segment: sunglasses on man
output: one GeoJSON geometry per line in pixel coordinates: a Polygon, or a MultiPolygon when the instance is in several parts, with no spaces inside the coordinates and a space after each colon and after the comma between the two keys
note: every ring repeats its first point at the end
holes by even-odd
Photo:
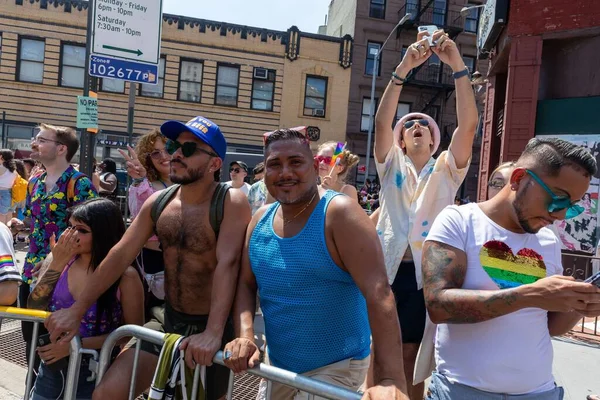
{"type": "Polygon", "coordinates": [[[229,172],[231,173],[232,172],[239,173],[241,172],[241,168],[237,167],[237,169],[235,166],[234,168],[230,168],[229,172]]]}
{"type": "Polygon", "coordinates": [[[190,157],[196,152],[200,152],[208,155],[212,157],[220,157],[216,153],[205,150],[199,147],[197,143],[193,142],[186,142],[182,143],[168,139],[165,145],[166,151],[172,156],[177,150],[181,148],[181,151],[184,157],[190,157]]]}
{"type": "Polygon", "coordinates": [[[567,210],[566,214],[565,219],[571,219],[583,213],[584,209],[583,207],[577,204],[572,202],[570,198],[566,196],[559,196],[554,193],[533,171],[527,170],[526,171],[548,194],[551,198],[551,200],[547,207],[548,212],[551,213],[559,212],[566,209],[567,210]]]}
{"type": "Polygon", "coordinates": [[[413,127],[415,123],[417,123],[418,122],[420,126],[425,127],[426,127],[429,125],[429,121],[425,119],[418,119],[414,120],[411,120],[404,122],[404,127],[405,129],[409,129],[413,127]]]}

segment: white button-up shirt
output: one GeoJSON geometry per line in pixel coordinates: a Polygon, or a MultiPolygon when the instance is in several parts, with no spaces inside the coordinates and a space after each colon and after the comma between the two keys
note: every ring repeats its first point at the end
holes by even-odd
{"type": "Polygon", "coordinates": [[[443,151],[437,159],[431,158],[418,174],[412,162],[398,145],[394,145],[388,153],[383,163],[376,162],[377,171],[381,182],[380,202],[381,208],[377,229],[383,248],[389,283],[392,284],[404,255],[410,245],[415,266],[417,287],[422,289],[421,260],[423,243],[435,218],[446,206],[454,204],[455,196],[467,173],[470,160],[465,168],[458,169],[451,151],[443,151]]]}

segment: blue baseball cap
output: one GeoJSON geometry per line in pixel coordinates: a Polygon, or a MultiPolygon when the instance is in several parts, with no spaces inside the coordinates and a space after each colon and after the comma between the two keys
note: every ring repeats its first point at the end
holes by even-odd
{"type": "Polygon", "coordinates": [[[218,125],[207,119],[201,116],[197,116],[185,124],[179,121],[174,120],[163,123],[160,129],[161,133],[166,137],[172,140],[176,140],[179,135],[184,131],[190,132],[212,148],[219,157],[223,160],[226,156],[227,144],[226,140],[221,131],[218,125]]]}

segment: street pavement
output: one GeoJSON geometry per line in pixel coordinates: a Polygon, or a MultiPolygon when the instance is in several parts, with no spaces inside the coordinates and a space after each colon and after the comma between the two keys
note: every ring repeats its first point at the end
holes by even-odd
{"type": "MultiPolygon", "coordinates": [[[[570,337],[561,337],[553,340],[554,356],[554,373],[557,384],[565,388],[565,400],[584,400],[588,394],[600,394],[600,380],[598,376],[600,369],[600,343],[586,342],[570,337]]],[[[0,358],[0,400],[12,400],[21,399],[23,395],[26,370],[22,367],[0,358]]],[[[17,251],[17,261],[22,267],[25,254],[25,251],[17,251]]],[[[263,331],[262,320],[260,323],[259,331],[263,331]]],[[[22,250],[23,246],[17,244],[17,249],[22,250]]]]}

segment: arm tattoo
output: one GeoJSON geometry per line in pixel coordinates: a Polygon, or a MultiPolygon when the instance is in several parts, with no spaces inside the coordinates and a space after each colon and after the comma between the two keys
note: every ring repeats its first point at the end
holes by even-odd
{"type": "Polygon", "coordinates": [[[476,290],[462,289],[467,270],[466,257],[460,257],[457,253],[458,249],[443,243],[430,241],[426,243],[423,255],[422,266],[424,293],[426,303],[430,314],[435,314],[439,323],[474,323],[486,321],[518,310],[515,304],[519,298],[519,294],[512,289],[498,290],[476,290]]]}
{"type": "Polygon", "coordinates": [[[48,269],[42,277],[31,294],[29,295],[27,303],[28,308],[46,310],[55,287],[61,275],[61,272],[48,269]]]}

